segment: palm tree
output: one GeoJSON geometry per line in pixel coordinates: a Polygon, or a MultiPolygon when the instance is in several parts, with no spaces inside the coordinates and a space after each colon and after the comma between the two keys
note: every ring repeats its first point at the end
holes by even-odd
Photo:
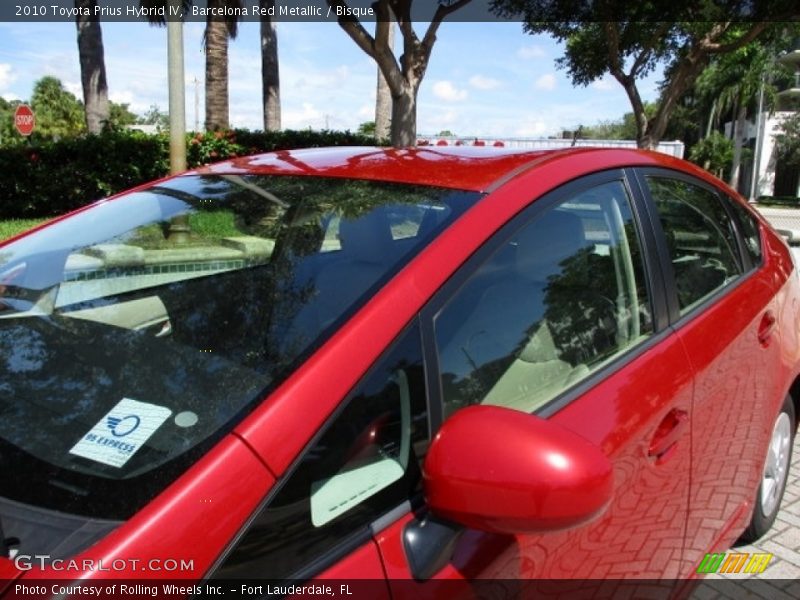
{"type": "Polygon", "coordinates": [[[781,68],[773,61],[781,42],[781,36],[754,41],[729,54],[721,56],[711,63],[701,75],[696,85],[700,99],[711,102],[711,106],[706,129],[706,137],[710,136],[712,128],[718,124],[720,116],[729,113],[732,118],[733,155],[728,183],[736,189],[739,184],[748,110],[753,107],[763,85],[767,100],[767,105],[771,104],[776,90],[768,82],[781,68]]]}
{"type": "MultiPolygon", "coordinates": [[[[262,60],[262,88],[264,131],[277,131],[281,129],[281,114],[278,51],[278,45],[276,25],[269,16],[262,16],[260,24],[262,60]]],[[[269,8],[275,9],[275,0],[258,0],[262,15],[266,15],[269,8]]]]}
{"type": "Polygon", "coordinates": [[[86,125],[89,133],[97,134],[101,132],[109,119],[109,109],[108,92],[104,59],[104,51],[100,23],[98,19],[80,14],[87,12],[93,16],[98,0],[75,0],[75,8],[79,9],[76,18],[77,36],[85,112],[86,125]]]}
{"type": "MultiPolygon", "coordinates": [[[[214,15],[215,11],[209,11],[204,39],[206,55],[206,77],[205,86],[206,100],[205,107],[206,111],[205,130],[211,131],[229,128],[228,53],[228,47],[229,39],[234,39],[238,31],[238,19],[214,15]]],[[[242,8],[242,0],[208,0],[208,8],[242,8]]]]}
{"type": "MultiPolygon", "coordinates": [[[[238,30],[238,20],[234,17],[224,17],[213,14],[221,11],[209,11],[204,38],[204,47],[206,55],[206,73],[205,84],[206,106],[205,129],[210,130],[228,129],[229,125],[228,64],[228,40],[236,37],[238,30]]],[[[240,9],[243,5],[242,0],[208,0],[208,8],[224,9],[229,8],[240,9]]],[[[140,0],[141,7],[159,7],[168,5],[168,0],[140,0]]],[[[151,24],[164,25],[164,17],[152,17],[151,24]]],[[[182,0],[184,7],[184,15],[192,3],[192,0],[182,0]]],[[[222,14],[235,14],[240,12],[227,10],[222,14]]]]}

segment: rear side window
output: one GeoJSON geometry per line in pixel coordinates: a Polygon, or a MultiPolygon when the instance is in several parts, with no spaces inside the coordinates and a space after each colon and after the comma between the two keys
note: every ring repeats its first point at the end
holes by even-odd
{"type": "Polygon", "coordinates": [[[745,253],[750,259],[752,266],[760,265],[762,258],[762,251],[760,229],[758,220],[738,202],[731,199],[726,199],[739,225],[745,253]]]}
{"type": "Polygon", "coordinates": [[[680,313],[685,314],[716,292],[737,279],[743,271],[733,222],[716,194],[704,188],[682,180],[663,177],[647,176],[647,182],[665,234],[674,274],[680,313]]]}

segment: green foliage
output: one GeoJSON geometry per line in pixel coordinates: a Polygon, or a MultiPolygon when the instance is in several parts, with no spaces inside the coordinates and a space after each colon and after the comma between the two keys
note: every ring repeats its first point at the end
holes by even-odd
{"type": "Polygon", "coordinates": [[[129,104],[118,104],[113,102],[109,102],[109,121],[106,126],[113,129],[120,129],[137,123],[138,119],[137,115],[129,110],[129,104]]]}
{"type": "MultiPolygon", "coordinates": [[[[99,199],[166,175],[169,170],[169,137],[164,134],[151,135],[131,130],[110,130],[98,135],[86,135],[54,141],[46,140],[0,148],[0,219],[47,217],[61,214],[99,199]]],[[[187,135],[187,158],[189,167],[193,168],[216,161],[268,151],[327,146],[366,146],[375,144],[372,138],[346,131],[289,131],[269,132],[235,131],[187,135]]]]}
{"type": "Polygon", "coordinates": [[[51,76],[47,76],[40,79],[35,83],[30,105],[35,112],[36,120],[35,130],[32,136],[32,140],[56,139],[78,135],[85,130],[84,110],[80,101],[71,93],[64,88],[60,80],[51,76]]]}
{"type": "Polygon", "coordinates": [[[23,142],[24,138],[16,132],[13,121],[13,117],[16,106],[19,102],[8,102],[0,96],[0,146],[9,145],[23,142]]]}
{"type": "Polygon", "coordinates": [[[775,137],[776,141],[776,148],[779,159],[783,161],[789,166],[800,166],[800,113],[797,113],[782,121],[778,129],[778,133],[775,137]]]}
{"type": "Polygon", "coordinates": [[[728,138],[718,131],[713,131],[709,136],[701,140],[691,148],[689,159],[692,161],[713,173],[721,177],[724,170],[730,166],[733,158],[734,149],[732,140],[728,138]]]}
{"type": "Polygon", "coordinates": [[[0,218],[28,218],[54,216],[148,180],[165,175],[168,170],[167,156],[168,148],[167,139],[134,132],[110,131],[99,135],[87,135],[62,139],[57,141],[41,140],[31,145],[19,145],[0,149],[0,218]]]}
{"type": "Polygon", "coordinates": [[[149,125],[155,125],[158,131],[165,131],[169,130],[169,114],[161,110],[159,106],[154,104],[145,112],[144,116],[140,117],[137,121],[138,124],[149,125]]]}
{"type": "Polygon", "coordinates": [[[376,125],[375,121],[368,121],[360,124],[357,130],[357,133],[367,136],[372,136],[374,137],[376,129],[376,125]]]}

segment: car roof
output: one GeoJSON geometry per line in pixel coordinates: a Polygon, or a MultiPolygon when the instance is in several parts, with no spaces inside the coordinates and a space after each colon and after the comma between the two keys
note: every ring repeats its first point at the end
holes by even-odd
{"type": "Polygon", "coordinates": [[[474,191],[485,191],[546,159],[589,152],[624,153],[630,155],[632,164],[642,161],[641,153],[631,150],[615,150],[595,148],[575,148],[537,151],[488,147],[423,147],[403,149],[370,147],[342,147],[289,150],[236,158],[199,168],[191,173],[202,174],[309,175],[327,177],[353,178],[435,186],[474,191]]]}

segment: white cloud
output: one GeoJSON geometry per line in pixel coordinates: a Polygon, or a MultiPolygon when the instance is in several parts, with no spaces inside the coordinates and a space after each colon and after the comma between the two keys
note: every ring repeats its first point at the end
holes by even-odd
{"type": "Polygon", "coordinates": [[[517,54],[518,58],[525,60],[529,60],[539,58],[543,58],[547,56],[547,52],[541,47],[537,45],[532,45],[530,46],[521,47],[517,50],[517,54]]]}
{"type": "Polygon", "coordinates": [[[324,122],[324,116],[322,112],[314,107],[312,103],[304,102],[301,109],[282,110],[282,123],[284,128],[295,129],[302,129],[308,127],[320,127],[322,122],[324,122]]]}
{"type": "Polygon", "coordinates": [[[612,78],[608,77],[602,77],[604,78],[595,81],[591,83],[591,87],[599,91],[611,91],[617,89],[616,82],[612,78]]]}
{"type": "Polygon", "coordinates": [[[434,95],[439,99],[450,102],[457,102],[465,100],[468,95],[468,91],[461,89],[459,89],[449,81],[445,80],[434,82],[432,89],[434,95]]]}
{"type": "Polygon", "coordinates": [[[469,84],[473,87],[480,90],[490,90],[498,88],[501,84],[500,80],[478,74],[473,76],[469,80],[469,84]]]}
{"type": "Polygon", "coordinates": [[[62,82],[64,89],[73,94],[77,98],[82,100],[83,96],[83,89],[81,83],[77,82],[62,80],[62,82]]]}
{"type": "Polygon", "coordinates": [[[0,63],[0,90],[8,87],[12,83],[17,79],[16,74],[13,73],[11,65],[6,63],[0,63]]]}
{"type": "Polygon", "coordinates": [[[374,120],[375,116],[375,104],[374,102],[371,104],[365,104],[360,107],[357,113],[359,117],[365,120],[374,120]]]}
{"type": "Polygon", "coordinates": [[[535,82],[534,85],[536,89],[550,91],[554,90],[556,87],[556,79],[555,74],[549,73],[539,77],[535,82]]]}
{"type": "Polygon", "coordinates": [[[8,102],[16,101],[17,100],[21,100],[21,98],[15,94],[13,93],[2,93],[4,94],[0,94],[0,98],[1,97],[8,102]]]}

